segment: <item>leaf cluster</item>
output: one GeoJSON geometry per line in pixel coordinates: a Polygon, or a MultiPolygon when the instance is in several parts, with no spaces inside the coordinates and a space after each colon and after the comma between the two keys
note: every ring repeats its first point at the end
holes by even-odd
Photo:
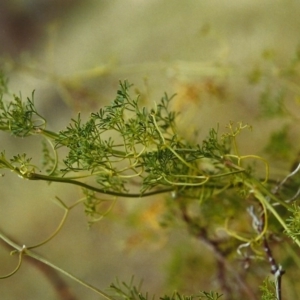
{"type": "MultiPolygon", "coordinates": [[[[114,292],[116,297],[126,300],[149,300],[149,294],[144,294],[140,291],[141,289],[141,282],[139,286],[135,286],[133,283],[133,277],[129,285],[125,282],[120,283],[117,279],[116,283],[111,284],[110,289],[114,292]]],[[[212,300],[218,300],[223,296],[217,292],[208,292],[204,291],[196,295],[189,295],[189,296],[174,292],[171,296],[167,295],[158,298],[161,300],[199,300],[203,299],[212,300]]],[[[156,296],[152,296],[152,300],[154,300],[156,296]]]]}
{"type": "Polygon", "coordinates": [[[46,128],[46,120],[37,112],[34,102],[34,93],[24,101],[19,97],[13,96],[12,101],[4,101],[1,94],[0,107],[0,129],[19,137],[25,137],[33,135],[41,135],[45,137],[42,147],[43,159],[41,169],[45,169],[46,175],[34,171],[40,169],[31,163],[31,159],[24,154],[15,155],[12,159],[7,159],[3,152],[1,162],[2,168],[7,168],[15,172],[22,177],[27,179],[74,184],[84,188],[86,213],[98,220],[99,216],[97,209],[103,203],[103,199],[99,198],[95,193],[102,193],[116,196],[137,197],[166,192],[174,191],[178,195],[194,198],[205,191],[198,188],[205,186],[209,189],[222,188],[222,184],[229,184],[232,180],[231,174],[242,171],[223,164],[225,157],[230,151],[231,136],[227,135],[219,139],[217,130],[211,129],[208,138],[203,141],[201,145],[190,144],[182,137],[178,135],[176,127],[176,113],[170,110],[170,102],[172,98],[165,94],[157,104],[151,109],[139,106],[139,97],[131,97],[130,92],[131,85],[125,81],[120,83],[120,87],[115,98],[110,105],[106,106],[91,114],[87,121],[83,121],[80,114],[70,122],[66,129],[56,132],[51,131],[46,128]],[[137,185],[141,186],[139,192],[135,194],[130,192],[137,185]],[[83,178],[91,179],[94,185],[82,182],[83,178]],[[62,152],[66,157],[61,157],[62,152]]]}
{"type": "Polygon", "coordinates": [[[278,299],[275,293],[275,283],[268,278],[267,279],[266,278],[261,286],[260,285],[260,290],[262,294],[261,296],[261,300],[278,300],[278,299]]]}
{"type": "Polygon", "coordinates": [[[293,208],[289,210],[292,212],[292,215],[288,217],[286,221],[287,223],[287,230],[285,230],[285,233],[291,238],[295,241],[299,238],[300,234],[300,206],[295,203],[293,204],[293,208]]]}
{"type": "MultiPolygon", "coordinates": [[[[229,123],[229,132],[220,136],[218,130],[211,128],[207,138],[199,144],[192,144],[178,134],[176,126],[176,114],[169,109],[172,98],[165,94],[152,110],[139,106],[139,97],[132,97],[130,93],[131,86],[127,81],[121,82],[116,97],[111,104],[91,114],[87,121],[83,121],[80,114],[70,122],[66,129],[56,132],[46,129],[46,121],[37,111],[34,104],[34,94],[25,101],[16,96],[8,103],[3,100],[3,94],[6,90],[4,80],[3,85],[0,103],[0,129],[19,137],[26,137],[32,135],[42,135],[46,140],[42,148],[43,158],[42,167],[46,172],[35,172],[38,168],[26,154],[17,154],[8,159],[3,151],[0,156],[0,168],[9,169],[26,179],[77,185],[83,188],[84,197],[69,207],[62,205],[66,210],[64,221],[68,211],[79,203],[84,204],[86,214],[94,221],[99,220],[112,208],[117,197],[145,197],[151,195],[171,192],[172,207],[169,211],[183,221],[192,235],[208,244],[224,261],[227,253],[222,246],[223,241],[213,238],[211,233],[224,219],[234,215],[235,219],[244,223],[245,207],[249,201],[256,202],[259,212],[256,216],[253,212],[253,228],[238,227],[237,231],[230,230],[227,219],[225,226],[226,234],[253,250],[264,238],[268,229],[268,217],[271,213],[287,234],[300,246],[299,236],[299,207],[292,208],[288,201],[284,201],[266,185],[269,179],[269,165],[263,158],[255,155],[239,155],[236,138],[247,125],[229,123]],[[264,180],[255,178],[244,165],[248,158],[264,162],[266,173],[264,180]],[[293,216],[286,220],[275,209],[279,204],[282,210],[293,212],[293,216]],[[107,199],[102,194],[114,196],[107,209],[107,199]],[[138,192],[131,192],[136,190],[136,186],[140,187],[138,192]],[[256,222],[261,225],[257,231],[256,222]],[[100,207],[106,208],[104,214],[100,207]]],[[[132,285],[111,286],[124,299],[146,300],[148,296],[142,294],[132,285]]],[[[202,292],[199,296],[184,296],[177,293],[160,298],[166,300],[218,299],[222,296],[217,293],[202,292]]],[[[234,247],[227,247],[231,253],[234,247]]],[[[60,230],[61,226],[53,236],[60,230]]]]}
{"type": "MultiPolygon", "coordinates": [[[[63,161],[65,166],[61,171],[65,174],[71,172],[86,172],[96,178],[96,182],[105,190],[126,193],[132,180],[138,180],[142,187],[141,194],[157,186],[182,186],[186,185],[199,186],[208,179],[204,170],[199,169],[199,160],[206,158],[220,161],[224,155],[229,152],[229,148],[224,141],[219,143],[216,130],[211,130],[208,139],[202,142],[202,146],[193,146],[177,135],[175,120],[176,114],[168,109],[171,98],[166,93],[154,109],[139,108],[138,99],[134,99],[129,95],[130,84],[126,81],[120,84],[120,88],[114,101],[109,105],[92,114],[87,122],[83,122],[79,114],[77,119],[73,119],[67,129],[59,132],[54,141],[56,150],[63,147],[68,149],[68,154],[63,161]]],[[[211,161],[213,165],[217,161],[211,161]]]]}
{"type": "Polygon", "coordinates": [[[3,93],[1,94],[0,99],[0,113],[1,111],[0,120],[0,130],[9,132],[13,135],[19,137],[25,137],[34,134],[40,128],[44,128],[46,122],[44,118],[38,113],[34,105],[34,93],[33,91],[31,98],[27,98],[27,102],[23,102],[22,96],[18,96],[14,95],[12,101],[6,104],[3,99],[3,93]]]}

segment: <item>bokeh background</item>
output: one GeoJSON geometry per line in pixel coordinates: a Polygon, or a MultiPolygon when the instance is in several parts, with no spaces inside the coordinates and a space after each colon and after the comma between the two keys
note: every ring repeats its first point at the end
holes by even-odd
{"type": "MultiPolygon", "coordinates": [[[[69,120],[80,111],[83,117],[109,103],[114,97],[120,80],[128,79],[132,83],[144,102],[151,105],[166,92],[171,95],[177,93],[172,107],[179,112],[179,130],[188,138],[192,138],[195,130],[199,131],[199,139],[205,137],[209,128],[219,126],[222,132],[229,120],[236,122],[241,121],[253,125],[253,132],[240,137],[241,152],[246,153],[262,154],[267,142],[266,136],[286,123],[289,127],[288,137],[292,141],[290,153],[296,156],[299,131],[294,119],[283,120],[274,119],[267,121],[260,118],[259,97],[263,87],[250,84],[264,71],[277,84],[279,67],[289,66],[299,46],[300,2],[292,0],[233,0],[227,1],[205,0],[173,0],[169,1],[153,0],[87,0],[83,1],[75,0],[5,0],[0,2],[0,63],[9,78],[10,90],[25,97],[30,96],[35,89],[35,102],[39,110],[48,120],[48,127],[53,130],[63,129],[69,124],[69,120]]],[[[213,288],[213,275],[204,276],[201,281],[194,279],[208,269],[213,259],[203,245],[187,236],[183,228],[160,231],[156,218],[160,210],[160,199],[152,198],[139,201],[130,199],[120,200],[113,214],[89,229],[82,206],[75,207],[60,234],[37,251],[59,266],[104,290],[117,277],[128,282],[133,274],[137,283],[144,278],[143,290],[159,296],[179,288],[188,293],[213,288]],[[186,257],[187,249],[192,249],[189,270],[184,271],[189,287],[181,283],[179,278],[170,276],[180,267],[177,261],[186,257]],[[195,253],[201,253],[205,259],[198,266],[193,259],[195,253]],[[145,211],[141,215],[135,211],[145,211]]],[[[70,204],[82,197],[80,189],[37,182],[25,182],[9,172],[1,172],[6,175],[0,179],[0,228],[20,244],[30,245],[38,243],[54,231],[64,212],[52,201],[57,196],[70,204]]],[[[19,272],[12,277],[0,282],[1,299],[59,299],[44,275],[29,263],[24,262],[19,272]]],[[[38,164],[41,142],[40,138],[17,139],[0,133],[0,150],[12,155],[26,151],[36,157],[34,162],[38,164]]],[[[16,263],[16,257],[10,257],[6,248],[0,247],[0,275],[11,272],[16,263]]],[[[69,286],[78,299],[100,299],[97,295],[74,282],[66,278],[69,286]]],[[[273,178],[280,178],[292,162],[292,156],[274,160],[272,171],[273,178]]],[[[299,116],[295,109],[296,98],[287,105],[299,116]]],[[[299,84],[293,82],[295,90],[299,89],[299,84]]]]}

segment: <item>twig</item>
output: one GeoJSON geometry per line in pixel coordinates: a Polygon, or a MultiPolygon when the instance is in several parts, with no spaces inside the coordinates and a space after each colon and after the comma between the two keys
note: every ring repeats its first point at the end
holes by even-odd
{"type": "MultiPolygon", "coordinates": [[[[98,294],[102,296],[108,300],[114,300],[114,298],[110,296],[101,290],[89,284],[68,272],[64,270],[53,264],[39,255],[28,249],[23,245],[22,247],[17,244],[6,235],[0,232],[0,240],[2,240],[4,244],[6,243],[8,247],[12,247],[18,252],[22,254],[25,259],[30,259],[36,262],[36,266],[43,269],[44,274],[47,272],[52,283],[56,289],[59,288],[58,293],[61,297],[68,295],[68,289],[65,290],[64,287],[67,287],[67,285],[63,283],[62,279],[59,278],[56,272],[57,271],[61,273],[70,278],[76,282],[98,294]],[[48,271],[50,268],[52,271],[49,276],[48,271]],[[43,267],[40,266],[43,265],[43,267]]],[[[69,298],[62,298],[60,299],[75,300],[74,295],[73,298],[67,299],[69,298]]]]}
{"type": "Polygon", "coordinates": [[[271,267],[271,272],[274,276],[275,287],[276,289],[276,294],[277,300],[282,300],[282,293],[281,286],[282,276],[285,272],[282,268],[282,266],[276,263],[276,262],[272,254],[272,252],[269,246],[266,238],[264,236],[263,240],[263,244],[264,250],[266,254],[271,267]]]}
{"type": "MultiPolygon", "coordinates": [[[[271,272],[274,276],[275,287],[276,289],[276,294],[277,300],[282,300],[282,293],[281,286],[282,276],[285,272],[282,268],[282,266],[276,263],[270,247],[268,243],[267,239],[265,235],[264,234],[262,238],[263,244],[263,249],[267,257],[269,264],[270,264],[271,272]]],[[[259,233],[261,233],[264,227],[265,219],[266,217],[264,212],[263,209],[259,218],[256,214],[255,214],[253,206],[252,206],[247,210],[250,215],[252,218],[252,225],[255,230],[259,233]]]]}
{"type": "MultiPolygon", "coordinates": [[[[78,299],[72,292],[69,287],[63,279],[59,276],[57,272],[48,266],[26,255],[24,255],[22,259],[32,265],[45,275],[45,276],[49,281],[58,295],[59,299],[66,300],[76,300],[78,299]]],[[[9,250],[11,250],[12,249],[10,245],[5,242],[1,239],[0,241],[3,246],[9,250]]]]}
{"type": "MultiPolygon", "coordinates": [[[[257,298],[250,287],[241,278],[237,272],[228,262],[223,251],[219,247],[219,242],[210,239],[207,235],[207,231],[203,228],[202,228],[197,225],[197,231],[194,231],[195,225],[196,225],[189,215],[188,215],[185,207],[181,207],[182,217],[185,222],[188,226],[190,231],[192,231],[193,235],[200,239],[212,252],[215,256],[219,267],[222,267],[223,270],[219,270],[219,272],[224,271],[224,269],[227,269],[235,279],[238,284],[247,296],[247,299],[252,300],[257,300],[257,298]]],[[[225,288],[226,292],[230,292],[230,289],[225,281],[220,284],[225,288]]],[[[222,278],[221,276],[220,279],[224,280],[226,275],[222,274],[222,278]]]]}

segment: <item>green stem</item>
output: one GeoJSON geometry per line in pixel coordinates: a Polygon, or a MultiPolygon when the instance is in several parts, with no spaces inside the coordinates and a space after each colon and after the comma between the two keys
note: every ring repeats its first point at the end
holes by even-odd
{"type": "Polygon", "coordinates": [[[101,290],[75,276],[68,272],[53,264],[47,260],[40,256],[32,252],[27,250],[25,254],[45,264],[63,274],[76,282],[100,295],[109,300],[116,300],[101,290]]]}
{"type": "MultiPolygon", "coordinates": [[[[85,282],[77,277],[66,271],[57,266],[40,256],[29,250],[24,246],[22,247],[18,245],[7,237],[6,235],[0,232],[0,238],[5,242],[11,246],[17,251],[18,251],[20,255],[25,254],[30,257],[52,268],[68,277],[77,282],[83,286],[95,292],[100,295],[109,300],[116,300],[101,290],[85,282]]],[[[20,267],[18,264],[18,268],[20,267]]],[[[14,272],[15,273],[16,269],[14,272]]]]}
{"type": "Polygon", "coordinates": [[[38,180],[54,182],[71,184],[83,187],[84,188],[100,193],[114,196],[130,198],[140,198],[154,195],[159,194],[170,192],[174,190],[174,187],[167,188],[153,191],[145,193],[124,193],[112,191],[107,190],[98,188],[76,180],[71,179],[64,177],[65,178],[44,175],[35,173],[22,174],[18,172],[18,174],[22,176],[23,178],[31,180],[38,180]]]}
{"type": "MultiPolygon", "coordinates": [[[[263,196],[265,203],[266,206],[276,218],[278,221],[280,223],[287,233],[291,232],[290,231],[290,230],[284,221],[279,215],[275,209],[270,203],[271,202],[267,201],[263,196]]],[[[294,240],[296,244],[300,247],[300,241],[297,239],[294,240]]]]}
{"type": "MultiPolygon", "coordinates": [[[[287,209],[289,209],[292,207],[289,204],[282,200],[277,197],[264,186],[260,181],[253,178],[251,180],[255,186],[259,187],[260,192],[261,191],[267,196],[271,199],[278,203],[287,209]]],[[[249,187],[252,185],[248,185],[249,187]]]]}
{"type": "Polygon", "coordinates": [[[48,138],[55,140],[56,139],[59,137],[59,134],[55,132],[44,129],[39,128],[35,133],[37,134],[41,134],[48,138]]]}
{"type": "Polygon", "coordinates": [[[29,249],[33,249],[41,246],[45,244],[54,238],[59,232],[63,226],[67,218],[69,211],[69,209],[66,209],[62,219],[57,228],[48,238],[41,242],[33,246],[27,247],[28,251],[29,249]]]}
{"type": "MultiPolygon", "coordinates": [[[[255,185],[259,185],[260,190],[256,189],[253,184],[247,183],[246,181],[247,186],[251,188],[252,189],[254,194],[257,199],[266,206],[266,207],[273,215],[282,226],[287,233],[291,232],[290,231],[290,230],[285,222],[270,202],[265,198],[268,196],[288,209],[290,208],[285,202],[279,199],[265,188],[262,184],[257,181],[253,179],[255,183],[255,185]],[[267,196],[264,195],[260,192],[265,192],[267,196]]],[[[300,241],[297,239],[295,239],[295,243],[300,247],[300,241]]]]}

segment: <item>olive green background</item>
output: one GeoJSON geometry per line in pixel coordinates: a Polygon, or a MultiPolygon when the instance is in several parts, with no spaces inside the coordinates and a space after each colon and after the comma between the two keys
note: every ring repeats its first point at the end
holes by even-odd
{"type": "MultiPolygon", "coordinates": [[[[246,73],[260,61],[263,51],[275,51],[277,62],[284,63],[290,59],[299,43],[300,14],[300,2],[290,0],[232,0],[228,1],[206,0],[166,0],[62,1],[39,0],[23,1],[0,1],[0,41],[1,61],[10,78],[10,90],[27,98],[35,89],[35,102],[41,113],[47,117],[49,129],[58,130],[64,128],[80,110],[84,118],[91,111],[109,103],[114,97],[120,80],[128,79],[146,98],[150,106],[166,92],[179,95],[173,107],[180,111],[180,131],[190,137],[193,129],[200,130],[200,138],[205,136],[208,128],[219,125],[222,130],[229,121],[242,121],[253,125],[253,132],[241,137],[241,150],[245,153],[260,153],[266,142],[266,135],[281,124],[256,119],[258,113],[257,102],[257,90],[246,85],[246,73]],[[212,99],[205,94],[197,103],[180,96],[185,83],[200,81],[209,78],[224,85],[226,91],[224,99],[212,99]],[[63,98],[57,82],[65,78],[71,78],[75,87],[91,86],[95,93],[90,98],[85,89],[81,88],[75,93],[63,98]],[[93,76],[98,70],[105,70],[98,76],[93,76]]],[[[133,211],[138,207],[149,207],[158,200],[153,198],[140,200],[126,199],[117,207],[121,212],[98,223],[88,230],[82,206],[75,207],[59,236],[36,251],[57,265],[102,289],[106,289],[115,278],[128,281],[134,274],[137,282],[144,278],[143,289],[158,296],[171,291],[165,270],[171,258],[171,248],[180,240],[205,255],[206,251],[203,245],[189,239],[183,229],[168,231],[159,236],[154,225],[147,221],[138,223],[137,228],[126,227],[127,222],[116,218],[127,215],[121,211],[133,211]],[[137,231],[146,229],[159,239],[138,236],[137,231]],[[127,246],[135,234],[138,240],[135,246],[127,246]]],[[[0,228],[21,244],[29,246],[39,242],[51,234],[58,224],[63,212],[52,200],[56,196],[71,204],[82,196],[79,188],[41,182],[26,182],[10,172],[1,172],[6,175],[0,179],[0,228]]],[[[25,261],[18,273],[6,280],[0,281],[0,299],[58,299],[50,284],[41,273],[25,261]]],[[[0,150],[5,150],[8,156],[26,152],[36,154],[35,163],[39,163],[40,138],[17,139],[1,132],[0,137],[0,150]]],[[[4,275],[15,267],[17,257],[9,257],[7,249],[0,247],[0,274],[4,275]]],[[[65,279],[79,299],[100,299],[97,295],[72,281],[65,279]]],[[[190,292],[206,289],[212,277],[208,275],[197,287],[194,282],[190,292]]],[[[295,125],[290,137],[296,141],[298,132],[295,125]]],[[[203,273],[208,268],[211,257],[207,254],[207,266],[203,265],[203,273]]],[[[276,163],[273,172],[277,172],[276,163]]]]}

